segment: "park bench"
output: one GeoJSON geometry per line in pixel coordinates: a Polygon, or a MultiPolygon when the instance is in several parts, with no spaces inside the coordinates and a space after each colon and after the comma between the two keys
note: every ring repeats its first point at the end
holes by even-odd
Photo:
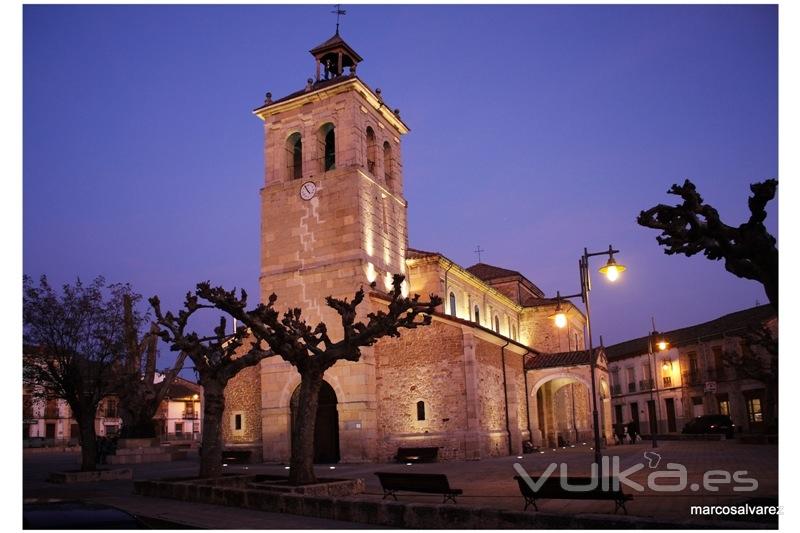
{"type": "Polygon", "coordinates": [[[379,479],[384,493],[383,500],[390,496],[397,500],[396,492],[403,491],[437,494],[443,495],[443,503],[450,501],[456,503],[455,496],[460,495],[464,492],[460,489],[451,488],[445,474],[404,473],[398,473],[376,472],[375,474],[379,479]]]}
{"type": "Polygon", "coordinates": [[[252,450],[224,450],[222,454],[222,463],[239,464],[249,464],[251,460],[252,450]]]}
{"type": "MultiPolygon", "coordinates": [[[[561,485],[561,478],[556,476],[545,479],[541,487],[535,492],[521,476],[514,477],[518,484],[525,501],[524,511],[531,505],[538,511],[536,499],[571,499],[594,500],[612,500],[616,503],[614,513],[621,509],[627,514],[625,503],[633,499],[633,496],[623,493],[621,488],[614,490],[614,478],[607,478],[608,491],[603,489],[603,479],[599,482],[596,488],[588,491],[566,491],[561,485]]],[[[581,486],[590,485],[592,477],[567,477],[569,485],[581,486]]],[[[537,482],[537,478],[531,478],[533,482],[537,482]]]]}
{"type": "Polygon", "coordinates": [[[435,462],[438,460],[439,447],[418,447],[410,448],[400,447],[395,457],[398,462],[406,463],[435,462]]]}

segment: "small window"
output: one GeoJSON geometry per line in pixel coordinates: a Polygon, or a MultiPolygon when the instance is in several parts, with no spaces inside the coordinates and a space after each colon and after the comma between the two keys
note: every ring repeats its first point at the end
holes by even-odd
{"type": "Polygon", "coordinates": [[[366,130],[367,154],[367,169],[369,173],[373,174],[375,173],[376,157],[376,142],[374,130],[368,126],[366,130]]]}
{"type": "Polygon", "coordinates": [[[335,169],[336,157],[335,126],[331,123],[325,123],[320,129],[320,139],[323,145],[323,170],[327,171],[335,169]]]}
{"type": "Polygon", "coordinates": [[[499,333],[500,331],[500,326],[499,317],[496,315],[495,314],[494,323],[495,332],[499,333]]]}
{"type": "Polygon", "coordinates": [[[387,185],[391,185],[393,177],[392,166],[393,165],[392,158],[392,151],[390,143],[387,140],[383,145],[383,154],[384,176],[385,181],[387,185]]]}
{"type": "Polygon", "coordinates": [[[474,310],[475,322],[479,324],[480,324],[480,313],[479,306],[477,305],[475,305],[474,310]]]}
{"type": "Polygon", "coordinates": [[[236,414],[234,418],[234,428],[237,432],[242,430],[242,415],[240,414],[236,414]]]}
{"type": "Polygon", "coordinates": [[[302,170],[302,141],[300,133],[293,133],[287,140],[286,146],[288,174],[290,179],[298,179],[302,178],[303,171],[302,170]]]}
{"type": "Polygon", "coordinates": [[[416,405],[417,409],[417,420],[420,421],[424,421],[426,418],[425,409],[425,405],[423,401],[418,401],[416,405]]]}
{"type": "Polygon", "coordinates": [[[450,308],[450,313],[452,316],[456,316],[456,297],[454,293],[450,292],[449,296],[450,308]]]}

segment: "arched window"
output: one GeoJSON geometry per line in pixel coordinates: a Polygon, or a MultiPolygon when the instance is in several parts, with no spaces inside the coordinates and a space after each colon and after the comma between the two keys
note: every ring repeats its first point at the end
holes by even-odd
{"type": "Polygon", "coordinates": [[[516,327],[517,326],[513,325],[511,327],[511,337],[513,340],[517,340],[517,336],[516,327]]]}
{"type": "Polygon", "coordinates": [[[335,126],[331,123],[325,123],[320,129],[320,142],[322,146],[323,156],[323,171],[335,170],[336,155],[335,126]]]}
{"type": "Polygon", "coordinates": [[[296,132],[289,136],[286,143],[288,173],[289,179],[298,179],[302,178],[302,162],[303,158],[302,151],[302,141],[300,133],[296,132]]]}
{"type": "Polygon", "coordinates": [[[494,321],[494,326],[495,332],[499,333],[500,331],[500,324],[499,317],[496,315],[495,314],[494,321]]]}
{"type": "Polygon", "coordinates": [[[416,405],[417,411],[417,420],[419,421],[423,421],[426,419],[425,406],[424,402],[422,401],[418,401],[416,405]]]}
{"type": "Polygon", "coordinates": [[[480,313],[479,306],[477,305],[475,305],[474,310],[475,322],[479,324],[480,324],[480,313]]]}
{"type": "Polygon", "coordinates": [[[450,308],[450,313],[452,316],[456,316],[456,297],[454,293],[450,292],[449,296],[450,308]]]}
{"type": "Polygon", "coordinates": [[[367,154],[367,168],[368,172],[375,174],[376,156],[377,158],[376,149],[376,142],[374,130],[368,126],[366,130],[367,154]]]}
{"type": "Polygon", "coordinates": [[[384,177],[386,183],[391,190],[391,185],[393,177],[392,167],[393,163],[392,156],[392,151],[390,143],[387,140],[383,145],[383,155],[384,177]]]}

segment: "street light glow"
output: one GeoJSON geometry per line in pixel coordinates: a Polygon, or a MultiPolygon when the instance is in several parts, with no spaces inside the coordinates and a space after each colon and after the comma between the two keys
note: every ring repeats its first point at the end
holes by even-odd
{"type": "Polygon", "coordinates": [[[567,319],[566,314],[562,312],[557,312],[553,317],[555,324],[559,329],[563,329],[567,324],[567,319]]]}

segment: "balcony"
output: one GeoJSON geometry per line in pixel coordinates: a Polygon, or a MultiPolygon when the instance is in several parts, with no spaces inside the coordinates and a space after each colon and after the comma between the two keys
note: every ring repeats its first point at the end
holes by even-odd
{"type": "Polygon", "coordinates": [[[628,384],[628,392],[631,393],[636,392],[636,384],[635,382],[631,382],[629,383],[628,384]]]}
{"type": "Polygon", "coordinates": [[[611,388],[611,392],[612,396],[622,395],[621,389],[621,385],[617,384],[613,384],[611,388]]]}
{"type": "Polygon", "coordinates": [[[199,419],[199,413],[195,411],[184,411],[182,415],[183,420],[184,419],[188,419],[193,420],[199,419]]]}
{"type": "Polygon", "coordinates": [[[693,371],[683,372],[683,381],[684,383],[692,386],[699,385],[703,384],[703,381],[699,371],[693,371]]]}
{"type": "Polygon", "coordinates": [[[646,379],[644,380],[640,380],[639,383],[639,388],[641,391],[645,391],[654,389],[654,384],[652,379],[646,379]]]}

